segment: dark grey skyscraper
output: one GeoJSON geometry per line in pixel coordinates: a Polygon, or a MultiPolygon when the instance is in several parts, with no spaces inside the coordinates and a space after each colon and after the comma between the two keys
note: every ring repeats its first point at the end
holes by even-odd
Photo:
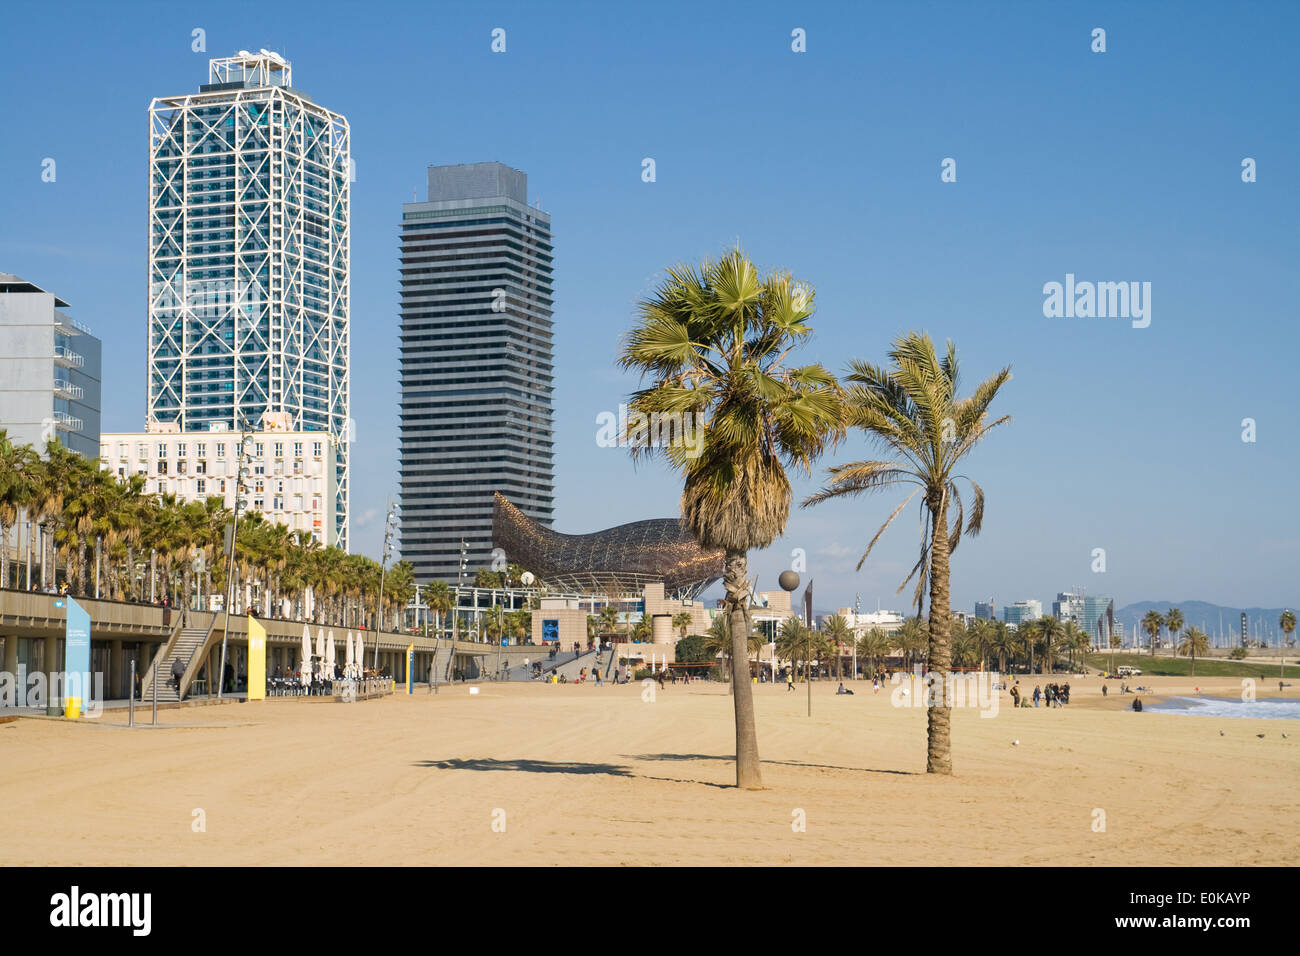
{"type": "Polygon", "coordinates": [[[400,472],[402,557],[414,565],[418,579],[456,580],[462,539],[468,544],[469,572],[490,565],[494,492],[501,492],[524,513],[549,526],[553,516],[552,351],[552,253],[550,216],[527,204],[527,174],[496,162],[428,167],[428,201],[404,204],[401,228],[401,327],[400,472]]]}

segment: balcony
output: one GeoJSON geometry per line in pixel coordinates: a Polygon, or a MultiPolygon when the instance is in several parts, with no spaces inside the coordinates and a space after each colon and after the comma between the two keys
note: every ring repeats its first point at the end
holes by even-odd
{"type": "Polygon", "coordinates": [[[56,396],[61,398],[79,401],[85,396],[82,388],[67,381],[61,380],[56,378],[53,383],[53,389],[56,396]]]}
{"type": "Polygon", "coordinates": [[[60,411],[56,411],[53,416],[57,428],[68,431],[79,432],[83,430],[84,424],[81,419],[60,411]]]}
{"type": "Polygon", "coordinates": [[[71,368],[81,368],[84,364],[84,358],[79,354],[64,346],[56,346],[54,350],[54,359],[56,363],[71,368]]]}

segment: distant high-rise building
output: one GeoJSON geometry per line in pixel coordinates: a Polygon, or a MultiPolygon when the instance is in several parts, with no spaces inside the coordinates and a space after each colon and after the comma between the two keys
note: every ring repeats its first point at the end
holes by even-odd
{"type": "Polygon", "coordinates": [[[1052,606],[1054,616],[1062,622],[1071,621],[1088,634],[1094,645],[1108,647],[1111,634],[1116,630],[1113,619],[1113,600],[1105,596],[1088,596],[1081,590],[1075,589],[1070,592],[1059,592],[1052,606]]]}
{"type": "Polygon", "coordinates": [[[1017,625],[1042,617],[1042,607],[1041,602],[1035,600],[1019,601],[1003,608],[1003,619],[1006,624],[1017,625]]]}
{"type": "Polygon", "coordinates": [[[349,128],[345,118],[316,104],[291,84],[291,66],[275,53],[240,54],[210,61],[208,82],[195,93],[156,99],[151,103],[148,274],[148,425],[174,423],[181,432],[207,433],[211,425],[260,428],[264,413],[288,415],[290,431],[328,433],[334,462],[332,521],[327,543],[347,548],[349,524],[349,337],[350,187],[349,128]]]}
{"type": "Polygon", "coordinates": [[[402,557],[414,566],[417,577],[456,581],[462,540],[466,543],[470,571],[487,566],[491,560],[494,492],[500,492],[524,514],[549,527],[553,517],[552,349],[552,244],[550,216],[528,204],[526,174],[496,162],[428,167],[428,201],[404,204],[401,227],[400,488],[402,557]]]}
{"type": "Polygon", "coordinates": [[[975,607],[975,619],[992,620],[997,616],[992,596],[988,602],[976,602],[975,607]]]}
{"type": "Polygon", "coordinates": [[[0,273],[0,426],[14,444],[29,444],[42,453],[48,440],[55,439],[65,447],[90,459],[99,452],[101,392],[101,342],[83,325],[60,311],[70,307],[64,300],[14,275],[0,273]]]}

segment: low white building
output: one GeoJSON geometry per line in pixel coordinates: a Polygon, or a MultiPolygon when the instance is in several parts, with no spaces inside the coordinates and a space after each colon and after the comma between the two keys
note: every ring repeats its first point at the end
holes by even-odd
{"type": "Polygon", "coordinates": [[[839,613],[856,637],[860,637],[866,632],[874,628],[878,628],[886,634],[896,633],[902,628],[905,618],[901,612],[889,610],[878,610],[871,612],[863,612],[855,613],[851,608],[841,608],[839,613]]]}
{"type": "MultiPolygon", "coordinates": [[[[283,524],[295,532],[307,532],[323,545],[338,545],[335,519],[336,479],[334,443],[328,433],[317,431],[287,431],[287,416],[264,415],[261,430],[253,433],[247,496],[249,510],[259,512],[270,522],[283,524]]],[[[156,423],[141,433],[102,433],[100,440],[100,466],[123,479],[133,474],[145,477],[145,492],[150,495],[175,494],[182,502],[219,496],[232,511],[235,503],[241,434],[214,423],[208,431],[180,431],[174,423],[156,423]]]]}

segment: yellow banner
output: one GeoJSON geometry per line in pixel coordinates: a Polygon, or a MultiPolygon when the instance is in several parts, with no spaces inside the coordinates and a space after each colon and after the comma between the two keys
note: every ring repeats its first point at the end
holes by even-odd
{"type": "Polygon", "coordinates": [[[250,616],[248,620],[248,653],[247,688],[249,700],[261,700],[265,698],[266,682],[266,642],[267,632],[257,619],[250,616]]]}

